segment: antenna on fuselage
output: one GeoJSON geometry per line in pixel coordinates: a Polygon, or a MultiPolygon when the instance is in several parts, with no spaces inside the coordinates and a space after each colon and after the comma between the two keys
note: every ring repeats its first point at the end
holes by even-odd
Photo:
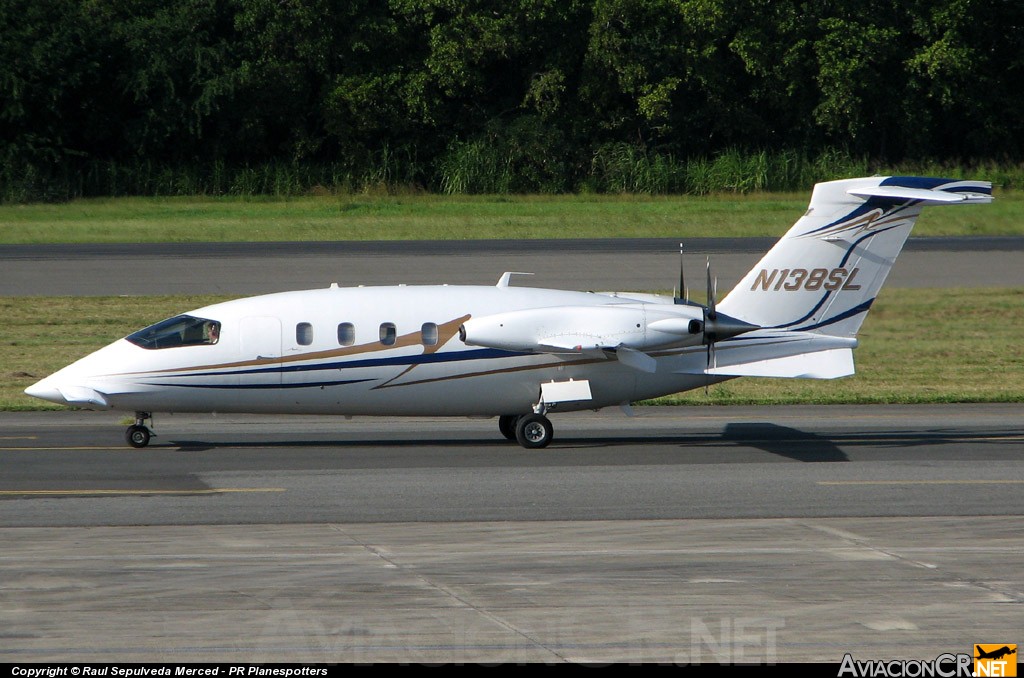
{"type": "Polygon", "coordinates": [[[533,273],[527,272],[507,271],[502,274],[495,287],[501,288],[505,288],[509,287],[512,274],[513,275],[534,275],[533,273]]]}

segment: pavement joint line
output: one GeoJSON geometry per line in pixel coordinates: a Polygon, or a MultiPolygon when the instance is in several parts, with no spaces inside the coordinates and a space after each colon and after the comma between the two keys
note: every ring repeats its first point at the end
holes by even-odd
{"type": "Polygon", "coordinates": [[[363,548],[392,567],[410,574],[429,587],[456,601],[467,608],[472,610],[499,626],[529,642],[532,646],[545,651],[564,662],[570,661],[565,655],[560,653],[552,646],[539,640],[510,622],[491,612],[471,602],[450,588],[418,572],[408,570],[395,561],[394,557],[387,554],[383,551],[346,532],[342,526],[334,524],[332,528],[363,548]]]}
{"type": "Polygon", "coordinates": [[[930,570],[938,569],[937,565],[913,559],[891,550],[872,545],[869,538],[858,534],[822,525],[809,524],[805,522],[799,522],[802,526],[810,530],[831,535],[856,548],[883,555],[914,567],[930,570]]]}

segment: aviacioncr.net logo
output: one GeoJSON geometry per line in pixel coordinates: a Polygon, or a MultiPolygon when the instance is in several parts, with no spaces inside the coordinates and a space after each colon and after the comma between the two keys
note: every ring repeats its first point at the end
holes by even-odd
{"type": "Polygon", "coordinates": [[[944,653],[931,660],[857,660],[848,652],[844,655],[837,677],[867,678],[973,678],[972,667],[973,657],[969,654],[960,654],[944,653]]]}
{"type": "Polygon", "coordinates": [[[974,644],[974,651],[975,666],[973,675],[980,678],[996,677],[1001,678],[1015,678],[1017,674],[1017,644],[974,644]]]}

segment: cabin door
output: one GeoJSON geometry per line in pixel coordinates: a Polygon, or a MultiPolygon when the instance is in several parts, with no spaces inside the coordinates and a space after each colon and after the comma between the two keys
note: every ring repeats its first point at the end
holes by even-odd
{"type": "Polygon", "coordinates": [[[262,386],[270,387],[281,384],[282,328],[279,318],[258,316],[243,318],[241,323],[240,340],[240,358],[246,364],[239,372],[239,384],[243,387],[248,386],[258,388],[262,386]]]}

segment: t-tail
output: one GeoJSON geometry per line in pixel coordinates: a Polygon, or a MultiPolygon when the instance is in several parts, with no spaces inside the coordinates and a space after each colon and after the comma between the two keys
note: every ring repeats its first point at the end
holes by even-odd
{"type": "Polygon", "coordinates": [[[991,202],[991,183],[920,177],[871,177],[819,183],[815,186],[807,212],[718,305],[718,309],[729,316],[768,330],[803,332],[851,338],[856,335],[924,206],[932,205],[983,203],[991,202]]]}

